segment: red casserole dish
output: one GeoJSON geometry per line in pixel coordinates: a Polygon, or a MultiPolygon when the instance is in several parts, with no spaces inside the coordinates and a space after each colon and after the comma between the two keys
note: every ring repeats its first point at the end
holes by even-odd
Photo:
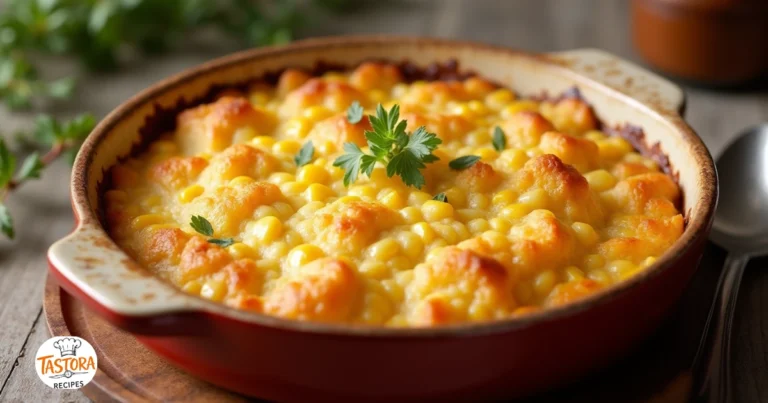
{"type": "Polygon", "coordinates": [[[76,160],[71,183],[72,201],[77,221],[74,232],[49,248],[50,270],[62,287],[114,324],[134,334],[145,345],[184,370],[210,382],[250,396],[283,401],[331,400],[466,399],[517,397],[570,381],[619,357],[654,330],[677,301],[697,267],[709,231],[716,202],[717,184],[713,161],[702,142],[680,116],[684,98],[680,88],[629,63],[597,50],[578,50],[552,54],[537,55],[473,43],[417,38],[379,37],[342,37],[299,42],[289,46],[245,51],[191,69],[148,88],[111,112],[87,139],[76,160]],[[667,156],[684,194],[683,208],[687,223],[683,236],[645,272],[570,305],[504,321],[430,328],[397,329],[291,321],[238,310],[183,293],[136,264],[111,241],[100,220],[100,187],[106,171],[141,141],[142,127],[166,110],[202,97],[213,88],[239,83],[285,67],[311,67],[319,61],[352,66],[370,59],[408,60],[418,66],[454,59],[464,68],[525,94],[559,93],[576,85],[608,125],[632,122],[643,127],[648,148],[667,156]]]}

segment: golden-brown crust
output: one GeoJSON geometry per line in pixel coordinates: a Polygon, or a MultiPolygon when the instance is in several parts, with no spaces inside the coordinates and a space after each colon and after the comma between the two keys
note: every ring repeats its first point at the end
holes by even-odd
{"type": "Polygon", "coordinates": [[[564,266],[570,263],[578,255],[577,243],[569,227],[564,224],[548,211],[544,210],[535,210],[524,217],[520,224],[514,226],[510,229],[509,236],[511,243],[511,248],[514,258],[513,262],[514,272],[517,276],[527,277],[542,271],[564,266]]]}
{"type": "Polygon", "coordinates": [[[484,193],[488,192],[495,188],[503,179],[502,175],[495,171],[492,166],[481,161],[479,161],[470,167],[461,171],[456,177],[456,184],[473,192],[484,193]]]}
{"type": "Polygon", "coordinates": [[[207,185],[216,185],[223,184],[230,180],[240,176],[246,176],[258,180],[266,179],[275,170],[279,163],[275,157],[257,148],[244,144],[236,144],[217,154],[212,158],[209,167],[202,173],[201,182],[207,185]]]}
{"type": "Polygon", "coordinates": [[[401,115],[401,118],[407,120],[406,131],[413,132],[423,125],[429,132],[434,133],[444,142],[456,140],[460,138],[475,128],[475,124],[463,116],[415,112],[411,109],[405,109],[401,115]]]}
{"type": "Polygon", "coordinates": [[[680,198],[680,190],[672,179],[663,173],[655,172],[643,174],[632,176],[619,182],[610,192],[613,202],[614,207],[628,214],[643,214],[647,208],[656,206],[650,202],[654,199],[663,199],[674,203],[680,198]]]}
{"type": "Polygon", "coordinates": [[[354,271],[345,261],[333,258],[324,258],[312,262],[302,267],[297,274],[278,284],[275,289],[268,293],[264,301],[264,311],[269,314],[294,319],[319,321],[323,322],[342,321],[348,317],[354,308],[359,292],[360,287],[354,271]]]}
{"type": "Polygon", "coordinates": [[[245,222],[250,218],[257,207],[271,204],[284,198],[282,193],[276,185],[265,182],[252,182],[231,187],[227,186],[221,186],[205,193],[184,206],[183,212],[185,220],[192,216],[199,215],[206,217],[213,226],[216,236],[227,237],[235,237],[240,233],[245,222]]]}
{"type": "Polygon", "coordinates": [[[244,98],[223,97],[210,104],[205,104],[183,111],[177,118],[176,140],[181,145],[182,151],[185,155],[195,155],[205,152],[221,151],[234,143],[234,135],[237,130],[248,127],[263,135],[271,134],[277,124],[273,115],[265,110],[254,108],[248,100],[244,98]]]}
{"type": "Polygon", "coordinates": [[[403,80],[402,74],[397,66],[387,63],[365,62],[352,71],[349,78],[350,83],[361,90],[367,91],[376,89],[379,90],[388,91],[396,84],[403,80]]]}
{"type": "Polygon", "coordinates": [[[257,264],[252,259],[239,259],[230,263],[221,270],[221,275],[227,283],[228,295],[232,296],[241,294],[248,295],[258,295],[261,291],[264,279],[263,273],[259,271],[257,264]]]}
{"type": "Polygon", "coordinates": [[[371,130],[370,121],[366,115],[357,123],[353,124],[349,122],[346,114],[338,114],[322,121],[315,125],[308,135],[308,139],[317,144],[328,141],[335,145],[335,151],[341,150],[344,143],[350,142],[362,147],[366,146],[367,142],[365,135],[365,131],[371,130]]]}
{"type": "Polygon", "coordinates": [[[199,157],[172,157],[156,163],[149,168],[148,173],[148,180],[171,190],[177,190],[188,185],[197,178],[197,177],[208,165],[208,161],[199,157]]]}
{"type": "Polygon", "coordinates": [[[412,307],[409,317],[416,326],[429,326],[469,320],[489,320],[500,314],[509,312],[516,306],[510,290],[507,272],[504,266],[496,260],[472,250],[465,250],[454,247],[447,247],[427,263],[418,265],[414,270],[414,280],[409,287],[409,293],[414,300],[410,303],[412,307]],[[441,296],[459,301],[463,308],[452,306],[444,301],[441,296]]]}
{"type": "Polygon", "coordinates": [[[633,176],[639,175],[653,171],[645,165],[641,163],[633,162],[620,162],[613,166],[611,170],[611,174],[619,180],[623,180],[633,176]]]}
{"type": "Polygon", "coordinates": [[[322,213],[317,214],[315,218],[316,228],[324,228],[326,243],[331,250],[325,252],[336,254],[347,251],[358,251],[372,243],[383,230],[390,228],[401,222],[401,218],[396,212],[380,203],[361,201],[353,201],[349,203],[341,204],[339,211],[332,214],[322,213]]]}
{"type": "Polygon", "coordinates": [[[229,253],[219,246],[210,243],[198,236],[193,236],[186,244],[181,254],[179,269],[171,273],[175,281],[182,283],[201,278],[206,275],[216,273],[231,262],[232,258],[229,253]]]}
{"type": "Polygon", "coordinates": [[[327,81],[316,78],[312,78],[298,88],[290,92],[286,97],[284,102],[280,107],[279,112],[281,116],[286,117],[298,116],[303,110],[313,106],[323,105],[332,111],[340,112],[347,109],[350,104],[354,101],[360,102],[364,107],[368,105],[368,100],[365,94],[349,84],[343,82],[327,81]]]}
{"type": "Polygon", "coordinates": [[[586,297],[600,290],[603,287],[598,283],[590,279],[582,279],[558,285],[547,298],[544,303],[545,306],[550,307],[554,307],[564,305],[586,297]]]}
{"type": "Polygon", "coordinates": [[[573,222],[578,221],[588,223],[593,225],[602,223],[604,214],[598,200],[592,192],[586,179],[573,167],[563,163],[556,155],[546,154],[530,159],[515,176],[515,185],[520,193],[537,188],[545,190],[549,196],[550,202],[547,207],[560,217],[566,217],[573,222]]]}
{"type": "Polygon", "coordinates": [[[575,135],[579,135],[597,128],[598,120],[591,106],[585,101],[581,99],[572,97],[561,99],[555,102],[543,102],[540,108],[541,112],[548,120],[552,122],[555,128],[559,131],[575,135]]]}
{"type": "Polygon", "coordinates": [[[542,134],[554,130],[554,128],[550,122],[540,114],[532,111],[521,111],[502,122],[500,126],[504,132],[511,147],[518,148],[529,148],[538,145],[541,139],[542,134]]]}
{"type": "Polygon", "coordinates": [[[286,69],[280,76],[277,85],[277,93],[280,97],[284,97],[292,91],[300,87],[312,78],[309,74],[301,70],[295,69],[286,69]]]}
{"type": "Polygon", "coordinates": [[[185,246],[190,239],[190,235],[177,228],[163,228],[157,229],[147,228],[139,234],[140,245],[137,256],[142,260],[142,263],[155,265],[166,264],[178,264],[185,246]]]}
{"type": "Polygon", "coordinates": [[[599,161],[599,151],[597,145],[590,140],[552,131],[544,133],[541,137],[541,141],[539,146],[542,152],[555,155],[563,162],[573,166],[581,172],[585,172],[597,168],[599,161]]]}

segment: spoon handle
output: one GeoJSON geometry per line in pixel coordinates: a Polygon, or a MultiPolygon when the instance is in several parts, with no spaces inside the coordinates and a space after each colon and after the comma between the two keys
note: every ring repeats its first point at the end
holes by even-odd
{"type": "Polygon", "coordinates": [[[694,373],[701,379],[697,382],[699,386],[695,400],[700,402],[715,403],[732,403],[731,389],[730,364],[731,329],[737,301],[739,287],[749,256],[729,253],[727,257],[716,288],[715,296],[704,331],[694,364],[694,373]]]}

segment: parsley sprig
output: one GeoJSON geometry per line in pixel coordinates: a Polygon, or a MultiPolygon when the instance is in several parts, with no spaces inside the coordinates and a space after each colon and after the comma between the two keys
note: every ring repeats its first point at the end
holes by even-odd
{"type": "MultiPolygon", "coordinates": [[[[209,221],[205,218],[199,215],[193,217],[192,215],[190,225],[194,230],[200,234],[208,237],[212,237],[214,233],[213,227],[209,221]]],[[[206,240],[208,242],[225,248],[235,243],[234,238],[210,238],[206,240]]]]}
{"type": "Polygon", "coordinates": [[[380,103],[376,110],[376,115],[368,115],[373,130],[364,132],[371,154],[366,154],[355,143],[345,143],[343,147],[344,153],[334,161],[333,165],[342,168],[345,172],[343,180],[345,186],[355,182],[360,171],[370,177],[377,162],[385,164],[388,178],[396,175],[400,176],[405,184],[420,189],[426,182],[421,171],[426,165],[440,159],[432,153],[442,141],[433,133],[428,132],[424,126],[419,127],[412,133],[406,133],[407,120],[400,120],[399,105],[395,104],[388,112],[380,103]]]}

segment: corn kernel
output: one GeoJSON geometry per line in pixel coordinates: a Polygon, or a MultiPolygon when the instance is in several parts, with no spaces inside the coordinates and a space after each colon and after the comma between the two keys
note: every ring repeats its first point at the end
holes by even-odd
{"type": "Polygon", "coordinates": [[[486,216],[486,212],[482,210],[476,209],[460,209],[456,210],[456,214],[459,219],[464,222],[470,221],[474,219],[483,218],[486,216]]]}
{"type": "Polygon", "coordinates": [[[200,295],[202,284],[200,281],[193,280],[186,283],[182,288],[183,291],[190,294],[196,295],[200,295]]]}
{"type": "Polygon", "coordinates": [[[421,211],[418,207],[413,206],[409,206],[399,210],[400,215],[402,216],[407,223],[412,224],[418,223],[424,219],[421,211]]]}
{"type": "Polygon", "coordinates": [[[478,219],[474,219],[468,222],[467,226],[469,230],[472,234],[478,234],[487,231],[491,228],[489,222],[484,219],[480,218],[478,219]]]}
{"type": "Polygon", "coordinates": [[[521,203],[513,203],[506,206],[500,211],[499,215],[504,218],[510,220],[515,220],[521,218],[525,216],[531,212],[531,206],[527,204],[521,203]]]}
{"type": "Polygon", "coordinates": [[[511,168],[515,170],[522,168],[529,158],[523,150],[515,148],[516,149],[506,149],[501,152],[499,157],[506,164],[511,168]]]}
{"type": "Polygon", "coordinates": [[[311,183],[307,188],[305,192],[305,198],[309,201],[324,201],[329,198],[335,196],[335,193],[327,186],[322,184],[316,183],[311,183]]]}
{"type": "Polygon", "coordinates": [[[348,194],[353,196],[357,196],[363,199],[366,198],[370,199],[374,199],[376,195],[376,190],[373,186],[369,185],[354,185],[349,188],[348,194]]]}
{"type": "Polygon", "coordinates": [[[601,270],[592,270],[587,273],[587,277],[592,280],[597,282],[602,285],[606,285],[610,284],[611,280],[607,273],[601,270]]]}
{"type": "Polygon", "coordinates": [[[294,209],[293,208],[290,204],[283,202],[277,202],[272,205],[272,206],[276,211],[275,215],[283,218],[287,218],[294,213],[294,209]]]}
{"type": "Polygon", "coordinates": [[[245,244],[240,242],[238,242],[229,246],[227,249],[232,257],[237,260],[238,259],[248,258],[255,259],[258,257],[256,252],[252,248],[245,244]]]}
{"type": "Polygon", "coordinates": [[[408,201],[409,205],[414,206],[420,206],[433,198],[431,197],[433,196],[428,193],[420,191],[414,191],[409,194],[408,201]]]}
{"type": "Polygon", "coordinates": [[[399,244],[392,238],[385,238],[370,246],[368,250],[368,254],[370,257],[380,261],[386,260],[397,254],[400,250],[399,244]]]}
{"type": "Polygon", "coordinates": [[[270,175],[267,180],[268,182],[276,185],[280,185],[285,183],[295,181],[295,176],[289,173],[282,172],[278,172],[270,175]]]}
{"type": "Polygon", "coordinates": [[[500,110],[515,99],[515,95],[510,90],[506,89],[500,89],[493,92],[486,96],[485,100],[489,107],[496,110],[500,110]]]}
{"type": "Polygon", "coordinates": [[[382,262],[376,261],[366,260],[361,263],[358,270],[362,273],[368,277],[377,279],[384,278],[389,274],[389,271],[386,264],[382,262]]]}
{"type": "Polygon", "coordinates": [[[499,205],[503,205],[505,206],[513,203],[518,199],[518,194],[514,190],[509,189],[498,192],[494,195],[492,199],[492,203],[494,206],[499,205]]]}
{"type": "Polygon", "coordinates": [[[490,230],[485,232],[481,235],[482,239],[486,242],[491,249],[496,251],[506,249],[509,245],[509,241],[504,234],[494,230],[490,230]]]}
{"type": "Polygon", "coordinates": [[[538,111],[538,105],[535,101],[525,100],[513,102],[509,105],[503,108],[501,112],[501,118],[507,119],[516,114],[523,111],[538,111]]]}
{"type": "Polygon", "coordinates": [[[606,269],[609,273],[620,276],[636,269],[636,267],[631,261],[625,260],[616,260],[610,262],[606,267],[606,269]]]}
{"type": "Polygon", "coordinates": [[[226,292],[226,285],[221,281],[212,279],[205,281],[200,290],[200,295],[204,298],[209,299],[213,301],[220,301],[223,299],[226,292]]]}
{"type": "Polygon", "coordinates": [[[301,147],[301,145],[298,141],[287,139],[289,140],[282,140],[275,143],[272,148],[272,151],[277,154],[286,154],[293,155],[297,153],[301,147]]]}
{"type": "Polygon", "coordinates": [[[180,191],[178,198],[181,203],[187,203],[199,196],[204,192],[204,188],[199,185],[192,185],[180,191]]]}
{"type": "Polygon", "coordinates": [[[615,177],[610,173],[603,169],[598,170],[586,173],[584,176],[589,184],[590,188],[597,192],[601,192],[610,189],[615,185],[617,181],[615,177]]]}
{"type": "Polygon", "coordinates": [[[257,92],[254,92],[249,95],[249,102],[255,106],[262,106],[266,105],[269,101],[270,100],[270,96],[268,93],[261,91],[257,92]]]}
{"type": "Polygon", "coordinates": [[[543,297],[547,295],[551,292],[554,287],[557,280],[555,273],[551,270],[546,270],[536,276],[533,286],[535,292],[538,296],[543,297]]]}
{"type": "Polygon", "coordinates": [[[450,225],[444,224],[432,224],[432,227],[436,234],[441,238],[448,244],[455,244],[458,240],[458,236],[455,230],[450,225]]]}
{"type": "Polygon", "coordinates": [[[229,181],[229,186],[234,187],[242,186],[246,185],[255,181],[253,178],[246,176],[238,176],[229,181]]]}
{"type": "Polygon", "coordinates": [[[649,256],[641,262],[640,266],[643,268],[645,268],[653,264],[657,259],[656,257],[650,256],[649,256]]]}
{"type": "Polygon", "coordinates": [[[567,266],[564,271],[566,277],[568,281],[574,281],[579,280],[584,278],[584,272],[577,267],[575,266],[567,266]]]}
{"type": "Polygon", "coordinates": [[[135,230],[140,230],[150,225],[155,224],[159,224],[164,223],[166,219],[164,215],[158,214],[145,214],[134,218],[131,222],[131,227],[135,230]]]}
{"type": "Polygon", "coordinates": [[[302,115],[304,118],[310,121],[315,122],[319,121],[331,116],[333,113],[329,109],[321,105],[313,106],[303,110],[302,115]]]}
{"type": "Polygon", "coordinates": [[[153,195],[151,196],[150,196],[145,199],[144,200],[142,204],[148,207],[153,207],[158,206],[162,202],[162,198],[158,195],[153,195]]]}
{"type": "Polygon", "coordinates": [[[577,239],[585,246],[589,247],[595,244],[599,241],[599,236],[592,226],[586,223],[578,222],[572,223],[572,228],[576,234],[577,239]]]}
{"type": "Polygon", "coordinates": [[[591,254],[586,256],[585,260],[585,264],[586,268],[590,271],[600,269],[606,264],[602,256],[595,254],[591,254]]]}
{"type": "Polygon", "coordinates": [[[271,150],[271,147],[275,144],[275,139],[270,136],[258,136],[251,139],[251,144],[256,147],[266,150],[271,150]]]}
{"type": "Polygon", "coordinates": [[[588,130],[584,135],[585,138],[591,141],[596,142],[603,140],[607,137],[604,133],[598,130],[588,130]]]}
{"type": "Polygon", "coordinates": [[[519,196],[518,202],[529,205],[532,209],[546,209],[548,201],[548,196],[547,192],[542,189],[535,189],[527,192],[519,196]]]}
{"type": "Polygon", "coordinates": [[[411,231],[420,237],[424,244],[428,244],[433,241],[436,235],[433,229],[428,223],[424,222],[418,222],[418,223],[411,225],[411,231]]]}
{"type": "Polygon", "coordinates": [[[300,267],[325,255],[322,249],[317,246],[309,244],[303,244],[293,248],[288,255],[287,260],[290,265],[296,268],[300,267]]]}
{"type": "Polygon", "coordinates": [[[486,210],[490,205],[490,201],[487,195],[478,193],[474,193],[469,196],[469,206],[473,209],[479,209],[486,210]]]}
{"type": "Polygon", "coordinates": [[[290,196],[294,195],[298,195],[308,188],[306,183],[296,182],[287,182],[280,185],[280,188],[283,194],[290,196]]]}
{"type": "Polygon", "coordinates": [[[489,148],[486,147],[478,149],[475,153],[475,155],[480,156],[482,160],[487,162],[489,161],[493,161],[498,158],[499,154],[496,150],[489,148]]]}
{"type": "Polygon", "coordinates": [[[267,216],[258,220],[254,226],[252,233],[260,242],[269,242],[273,241],[282,235],[283,225],[281,221],[275,217],[271,216],[267,216]]]}
{"type": "Polygon", "coordinates": [[[398,191],[391,189],[386,189],[381,191],[378,195],[378,199],[381,203],[390,208],[396,210],[401,208],[405,206],[406,201],[404,197],[398,191]]]}
{"type": "Polygon", "coordinates": [[[492,229],[501,233],[507,233],[511,227],[511,222],[503,218],[496,217],[488,221],[492,229]]]}
{"type": "Polygon", "coordinates": [[[449,218],[453,217],[454,211],[453,207],[451,204],[434,200],[427,200],[422,206],[422,213],[424,217],[427,221],[437,221],[445,218],[449,218]]]}
{"type": "Polygon", "coordinates": [[[398,234],[397,238],[400,248],[407,257],[411,259],[416,259],[420,256],[423,251],[424,247],[424,243],[421,238],[417,235],[411,232],[403,232],[398,234]]]}
{"type": "Polygon", "coordinates": [[[300,168],[300,169],[296,177],[297,181],[305,183],[316,183],[325,184],[330,180],[330,176],[326,170],[321,166],[314,164],[309,164],[300,168]]]}

